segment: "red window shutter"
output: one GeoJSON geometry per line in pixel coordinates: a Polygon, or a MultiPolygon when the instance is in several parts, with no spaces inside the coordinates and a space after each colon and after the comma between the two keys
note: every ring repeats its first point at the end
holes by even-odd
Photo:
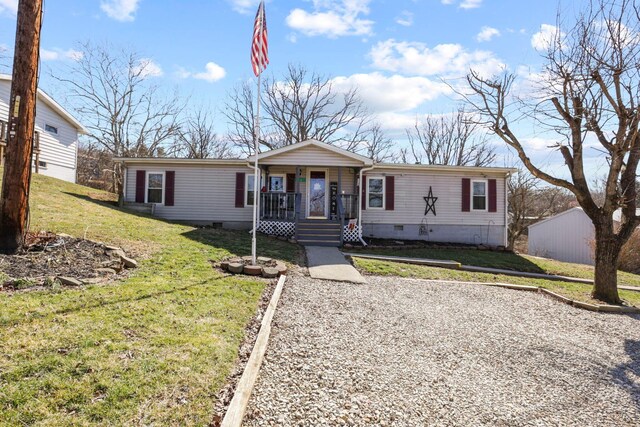
{"type": "Polygon", "coordinates": [[[174,206],[175,179],[175,171],[165,171],[165,191],[164,206],[174,206]]]}
{"type": "Polygon", "coordinates": [[[463,178],[462,181],[462,211],[465,212],[469,212],[470,210],[471,188],[471,180],[468,178],[463,178]]]}
{"type": "Polygon", "coordinates": [[[136,190],[135,203],[145,203],[145,197],[146,175],[146,171],[142,170],[138,170],[136,173],[136,190]]]}
{"type": "Polygon", "coordinates": [[[395,202],[395,183],[394,176],[385,176],[385,210],[394,210],[395,202]]]}
{"type": "Polygon", "coordinates": [[[241,172],[237,172],[236,175],[235,198],[235,208],[244,208],[245,190],[245,173],[241,172]]]}
{"type": "Polygon", "coordinates": [[[367,185],[367,180],[366,176],[363,176],[361,186],[362,190],[361,199],[361,206],[362,210],[365,210],[367,205],[366,197],[367,185]]]}
{"type": "Polygon", "coordinates": [[[488,212],[497,212],[497,183],[495,179],[488,179],[488,212]]]}
{"type": "Polygon", "coordinates": [[[295,191],[295,176],[297,176],[293,173],[289,173],[291,174],[286,174],[286,192],[289,193],[294,193],[295,191]]]}

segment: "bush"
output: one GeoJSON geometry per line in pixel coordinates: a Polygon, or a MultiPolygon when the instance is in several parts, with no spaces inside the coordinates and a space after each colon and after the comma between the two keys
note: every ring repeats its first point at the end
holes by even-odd
{"type": "Polygon", "coordinates": [[[636,273],[640,273],[640,230],[636,230],[631,237],[623,247],[620,254],[619,263],[619,269],[627,272],[636,273]]]}

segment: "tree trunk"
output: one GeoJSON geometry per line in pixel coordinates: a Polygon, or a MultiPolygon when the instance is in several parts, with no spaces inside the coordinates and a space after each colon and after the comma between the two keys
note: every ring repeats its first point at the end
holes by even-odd
{"type": "Polygon", "coordinates": [[[611,230],[603,230],[607,225],[596,226],[595,268],[594,286],[592,294],[594,298],[613,304],[619,304],[622,302],[618,295],[617,282],[617,269],[620,251],[621,248],[613,232],[613,226],[611,223],[611,230]]]}
{"type": "Polygon", "coordinates": [[[21,0],[19,4],[12,78],[9,113],[9,130],[2,187],[2,196],[0,200],[0,252],[14,253],[22,247],[28,218],[28,205],[34,132],[40,33],[40,27],[42,15],[42,0],[21,0]]]}

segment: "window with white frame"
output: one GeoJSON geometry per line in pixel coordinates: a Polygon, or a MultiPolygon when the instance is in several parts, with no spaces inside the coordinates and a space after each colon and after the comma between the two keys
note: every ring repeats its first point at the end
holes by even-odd
{"type": "MultiPolygon", "coordinates": [[[[254,188],[254,174],[246,174],[245,177],[246,186],[245,197],[245,206],[254,206],[254,199],[255,195],[254,188]]],[[[263,183],[264,181],[262,174],[260,177],[260,182],[263,183]]]]}
{"type": "Polygon", "coordinates": [[[285,175],[269,175],[269,184],[268,191],[271,192],[285,192],[286,181],[285,180],[285,175]]]}
{"type": "Polygon", "coordinates": [[[376,209],[377,208],[384,208],[384,191],[385,181],[383,177],[367,177],[367,204],[368,208],[376,209]]]}
{"type": "Polygon", "coordinates": [[[476,181],[472,181],[472,210],[487,211],[487,182],[483,180],[476,181]]]}
{"type": "Polygon", "coordinates": [[[160,172],[149,172],[147,175],[147,203],[152,203],[163,204],[163,196],[164,174],[160,172]]]}

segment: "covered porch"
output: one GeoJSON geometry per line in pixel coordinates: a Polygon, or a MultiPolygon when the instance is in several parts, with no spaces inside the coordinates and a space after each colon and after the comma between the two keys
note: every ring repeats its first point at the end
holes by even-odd
{"type": "Polygon", "coordinates": [[[261,186],[258,200],[259,214],[259,231],[270,234],[294,237],[302,244],[318,243],[337,246],[345,242],[358,241],[361,236],[358,226],[358,216],[360,212],[360,171],[366,166],[370,159],[333,147],[327,149],[325,144],[321,147],[309,142],[268,152],[258,161],[261,174],[261,186]]]}

